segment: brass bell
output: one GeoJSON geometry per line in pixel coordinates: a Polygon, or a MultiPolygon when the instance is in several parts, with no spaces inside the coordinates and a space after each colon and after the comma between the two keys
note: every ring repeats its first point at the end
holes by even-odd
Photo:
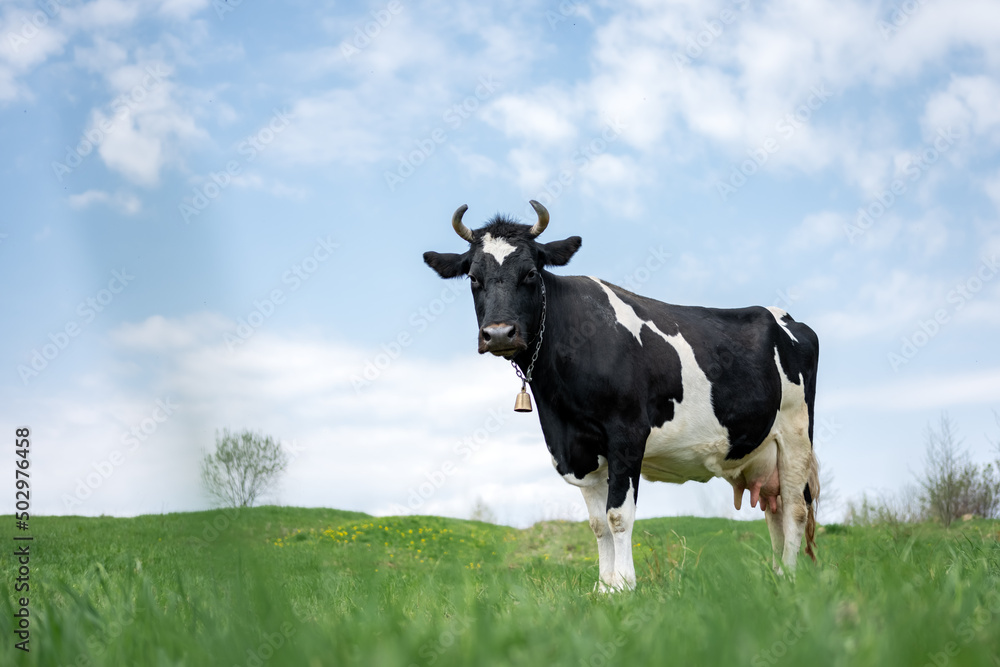
{"type": "Polygon", "coordinates": [[[530,395],[526,391],[525,385],[523,382],[521,391],[518,394],[516,398],[514,410],[517,412],[532,412],[532,407],[530,395]]]}

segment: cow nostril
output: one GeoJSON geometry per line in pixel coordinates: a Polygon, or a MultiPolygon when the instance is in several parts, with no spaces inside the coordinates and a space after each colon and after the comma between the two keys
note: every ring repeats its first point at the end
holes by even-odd
{"type": "Polygon", "coordinates": [[[491,338],[490,334],[485,330],[484,329],[481,333],[482,337],[485,342],[490,342],[491,338]]]}
{"type": "Polygon", "coordinates": [[[510,327],[507,331],[507,335],[509,339],[513,340],[515,336],[515,329],[514,327],[510,327]]]}

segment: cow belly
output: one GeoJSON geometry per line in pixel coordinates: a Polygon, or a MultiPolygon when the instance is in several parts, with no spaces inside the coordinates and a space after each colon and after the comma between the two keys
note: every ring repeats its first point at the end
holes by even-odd
{"type": "Polygon", "coordinates": [[[673,432],[668,428],[654,428],[647,439],[641,471],[644,478],[650,481],[661,481],[679,483],[690,481],[705,482],[721,473],[719,462],[724,459],[728,450],[728,439],[722,434],[714,438],[702,438],[694,439],[673,432]]]}
{"type": "Polygon", "coordinates": [[[734,496],[741,498],[745,490],[749,490],[752,504],[761,508],[771,505],[770,500],[779,496],[779,483],[777,457],[776,428],[753,452],[739,460],[725,459],[729,448],[728,438],[722,437],[712,440],[693,441],[668,432],[663,429],[653,429],[647,441],[641,471],[645,480],[678,483],[689,481],[705,482],[714,477],[726,479],[734,488],[734,496]]]}

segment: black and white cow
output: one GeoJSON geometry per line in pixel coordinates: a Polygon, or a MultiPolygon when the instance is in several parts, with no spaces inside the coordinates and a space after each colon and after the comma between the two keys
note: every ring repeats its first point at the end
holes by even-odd
{"type": "Polygon", "coordinates": [[[774,569],[794,570],[804,533],[807,553],[814,558],[814,504],[819,496],[818,465],[812,447],[818,344],[816,333],[780,309],[759,307],[724,309],[672,305],[634,294],[594,277],[552,275],[545,267],[566,265],[582,244],[579,236],[544,244],[534,240],[548,225],[549,214],[541,204],[531,201],[539,220],[531,227],[499,215],[474,232],[461,222],[467,206],[457,209],[451,221],[458,235],[471,244],[462,254],[426,252],[423,260],[443,278],[469,276],[480,329],[478,350],[513,360],[530,381],[545,441],[557,470],[566,481],[581,488],[599,548],[600,591],[635,587],[631,540],[640,475],[651,481],[686,482],[722,477],[732,484],[736,509],[749,488],[751,505],[763,508],[771,537],[774,569]]]}

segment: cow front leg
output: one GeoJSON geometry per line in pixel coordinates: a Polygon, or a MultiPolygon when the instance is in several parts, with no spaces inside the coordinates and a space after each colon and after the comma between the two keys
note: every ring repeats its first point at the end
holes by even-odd
{"type": "Polygon", "coordinates": [[[632,534],[635,519],[638,475],[619,474],[615,475],[613,471],[609,479],[609,487],[607,507],[607,523],[611,530],[614,547],[614,570],[611,578],[610,587],[615,590],[635,589],[636,581],[632,549],[632,534]]]}
{"type": "Polygon", "coordinates": [[[615,543],[611,529],[608,524],[607,506],[608,500],[608,478],[606,468],[602,468],[587,476],[584,480],[590,484],[580,487],[588,510],[590,526],[597,540],[599,561],[599,580],[594,589],[605,593],[612,590],[615,568],[615,543]]]}

